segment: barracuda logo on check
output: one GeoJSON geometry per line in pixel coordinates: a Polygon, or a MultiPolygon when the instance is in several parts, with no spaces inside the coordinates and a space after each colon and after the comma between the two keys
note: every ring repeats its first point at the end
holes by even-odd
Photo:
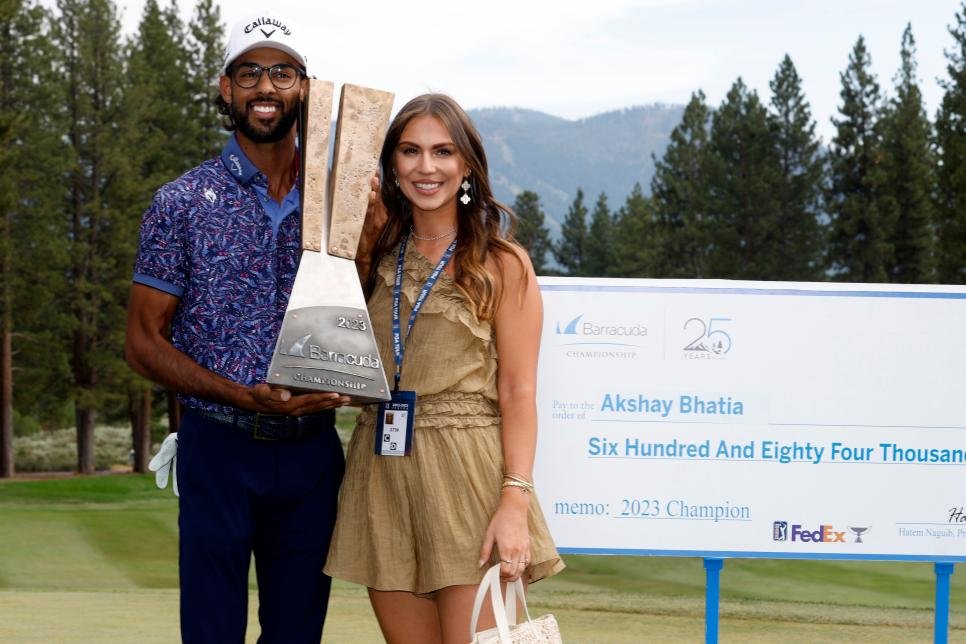
{"type": "Polygon", "coordinates": [[[641,324],[615,324],[608,322],[602,322],[583,320],[585,314],[581,314],[562,325],[559,319],[556,324],[556,335],[571,335],[595,339],[608,338],[637,338],[646,337],[648,333],[647,325],[641,324]]]}
{"type": "Polygon", "coordinates": [[[625,322],[601,321],[597,319],[587,319],[582,313],[572,318],[566,317],[556,322],[555,334],[558,339],[558,345],[566,359],[593,360],[633,360],[638,358],[639,352],[648,333],[646,324],[629,324],[625,322]]]}

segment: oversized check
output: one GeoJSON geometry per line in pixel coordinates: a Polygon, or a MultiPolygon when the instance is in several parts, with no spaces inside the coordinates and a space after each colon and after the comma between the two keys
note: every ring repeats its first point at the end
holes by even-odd
{"type": "Polygon", "coordinates": [[[545,314],[538,380],[539,440],[535,475],[542,506],[557,544],[563,552],[708,556],[966,561],[966,287],[857,284],[540,278],[545,314]]]}

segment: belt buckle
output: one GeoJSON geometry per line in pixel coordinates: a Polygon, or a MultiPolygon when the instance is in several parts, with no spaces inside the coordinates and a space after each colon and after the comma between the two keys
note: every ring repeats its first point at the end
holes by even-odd
{"type": "Polygon", "coordinates": [[[252,433],[253,439],[257,440],[272,441],[277,439],[269,433],[263,433],[261,422],[262,414],[258,412],[255,415],[255,421],[252,433]]]}

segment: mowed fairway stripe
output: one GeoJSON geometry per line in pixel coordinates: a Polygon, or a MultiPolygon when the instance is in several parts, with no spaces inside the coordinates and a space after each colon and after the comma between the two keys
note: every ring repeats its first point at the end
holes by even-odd
{"type": "Polygon", "coordinates": [[[22,644],[65,643],[137,642],[143,644],[179,642],[178,593],[172,590],[133,590],[129,592],[0,591],[0,641],[22,644]]]}
{"type": "MultiPolygon", "coordinates": [[[[179,641],[178,595],[176,590],[135,590],[124,592],[0,591],[0,641],[21,644],[64,642],[75,644],[110,642],[137,642],[141,644],[166,644],[179,641]]],[[[565,642],[569,644],[617,644],[701,642],[704,634],[702,607],[697,606],[686,614],[654,614],[554,608],[565,642]]],[[[809,644],[817,642],[868,642],[878,644],[928,642],[932,634],[928,616],[904,627],[841,623],[796,623],[784,621],[779,614],[769,618],[723,616],[720,633],[721,642],[809,644]]],[[[334,588],[322,644],[379,644],[383,641],[364,589],[337,583],[334,588]]],[[[251,596],[246,644],[254,644],[259,634],[256,600],[251,596]]],[[[963,630],[953,630],[949,642],[963,642],[963,630]]],[[[534,617],[548,611],[542,607],[533,611],[534,617]]]]}
{"type": "Polygon", "coordinates": [[[126,588],[136,586],[129,578],[115,567],[112,561],[90,543],[83,525],[85,509],[68,509],[24,508],[6,505],[0,507],[0,563],[4,587],[24,589],[83,588],[126,588]]]}
{"type": "Polygon", "coordinates": [[[176,529],[168,518],[153,510],[109,509],[88,510],[78,516],[78,525],[89,546],[94,549],[134,586],[142,588],[178,588],[178,537],[176,529]]]}
{"type": "MultiPolygon", "coordinates": [[[[128,592],[96,591],[20,591],[0,590],[0,642],[15,642],[19,644],[134,642],[141,644],[168,644],[179,641],[178,590],[132,590],[128,592]]],[[[379,644],[383,641],[364,588],[336,582],[333,589],[322,644],[379,644]]],[[[249,595],[248,627],[245,640],[247,644],[255,644],[260,631],[257,619],[257,598],[255,592],[249,595]]]]}

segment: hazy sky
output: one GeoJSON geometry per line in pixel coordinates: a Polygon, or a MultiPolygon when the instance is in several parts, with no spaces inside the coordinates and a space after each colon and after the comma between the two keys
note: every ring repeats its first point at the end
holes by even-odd
{"type": "MultiPolygon", "coordinates": [[[[685,104],[694,90],[703,89],[712,105],[717,107],[738,75],[766,101],[770,95],[768,84],[785,52],[790,54],[799,71],[821,135],[827,142],[834,132],[829,120],[839,107],[840,73],[846,67],[850,50],[860,34],[865,36],[879,83],[891,94],[902,30],[911,21],[918,48],[919,77],[930,116],[934,115],[942,94],[937,79],[946,77],[944,50],[954,43],[947,31],[961,5],[958,0],[483,0],[473,3],[435,0],[380,0],[321,2],[309,9],[304,1],[276,0],[268,5],[292,19],[307,39],[311,73],[322,79],[366,85],[395,92],[397,109],[405,100],[425,91],[446,91],[468,108],[517,105],[572,119],[629,106],[659,102],[685,104]]],[[[263,2],[236,0],[220,5],[226,25],[267,5],[263,2]]],[[[134,32],[143,7],[143,0],[120,1],[125,32],[134,32]]],[[[194,0],[178,0],[184,17],[190,18],[194,0]]]]}

